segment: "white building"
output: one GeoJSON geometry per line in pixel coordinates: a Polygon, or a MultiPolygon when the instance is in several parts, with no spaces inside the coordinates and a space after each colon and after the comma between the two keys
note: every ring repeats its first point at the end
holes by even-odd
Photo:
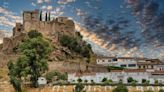
{"type": "Polygon", "coordinates": [[[97,57],[96,62],[98,65],[110,66],[125,67],[123,68],[134,69],[140,69],[155,70],[164,70],[164,63],[163,63],[158,59],[152,59],[142,58],[126,57],[97,57]]]}
{"type": "Polygon", "coordinates": [[[77,79],[80,78],[84,81],[84,80],[88,80],[89,84],[90,83],[92,79],[95,83],[101,83],[102,79],[104,78],[111,79],[113,82],[118,83],[120,79],[121,81],[122,79],[123,83],[127,83],[127,79],[130,77],[131,77],[137,81],[137,83],[142,83],[142,79],[146,79],[146,80],[150,81],[150,84],[154,84],[155,80],[158,80],[158,82],[163,83],[164,83],[164,71],[163,71],[147,72],[146,70],[142,69],[128,69],[124,70],[114,70],[110,72],[102,73],[103,72],[91,73],[85,73],[81,75],[75,74],[77,73],[68,74],[68,81],[71,82],[77,82],[77,79]]]}
{"type": "Polygon", "coordinates": [[[46,78],[42,77],[39,77],[37,81],[39,83],[37,84],[41,86],[42,85],[46,85],[47,83],[47,82],[46,78]]]}

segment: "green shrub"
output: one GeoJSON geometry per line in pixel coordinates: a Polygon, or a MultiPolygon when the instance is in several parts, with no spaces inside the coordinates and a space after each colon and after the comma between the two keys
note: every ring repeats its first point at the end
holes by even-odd
{"type": "Polygon", "coordinates": [[[86,83],[89,81],[86,79],[83,81],[86,83]]]}
{"type": "Polygon", "coordinates": [[[153,91],[149,89],[150,90],[143,91],[146,92],[155,92],[153,91]]]}
{"type": "Polygon", "coordinates": [[[108,83],[112,83],[114,82],[110,79],[109,78],[108,83]]]}
{"type": "Polygon", "coordinates": [[[106,82],[108,79],[105,77],[104,77],[101,82],[106,82]]]}
{"type": "Polygon", "coordinates": [[[130,83],[134,81],[135,80],[131,77],[128,77],[127,82],[130,83]]]}
{"type": "Polygon", "coordinates": [[[142,83],[146,83],[147,80],[146,79],[142,79],[142,83]]]}
{"type": "Polygon", "coordinates": [[[81,78],[78,78],[77,80],[80,84],[83,80],[81,78]]]}
{"type": "Polygon", "coordinates": [[[90,57],[90,53],[92,53],[93,52],[91,48],[91,45],[86,43],[87,42],[82,41],[82,39],[79,40],[78,38],[66,35],[61,35],[59,39],[59,41],[63,47],[64,46],[67,47],[71,50],[85,57],[90,57]]]}
{"type": "Polygon", "coordinates": [[[42,37],[42,34],[39,32],[35,30],[32,30],[29,32],[28,33],[29,38],[33,38],[42,37]]]}
{"type": "Polygon", "coordinates": [[[109,73],[111,70],[122,70],[126,68],[114,66],[108,66],[107,68],[109,73]]]}
{"type": "Polygon", "coordinates": [[[124,85],[123,84],[119,84],[116,88],[111,91],[114,92],[128,92],[128,88],[124,85]]]}
{"type": "Polygon", "coordinates": [[[60,80],[67,80],[68,76],[68,74],[67,73],[63,73],[63,74],[57,71],[53,71],[46,74],[46,79],[51,82],[53,81],[51,80],[55,77],[53,76],[58,76],[56,77],[60,80]]]}
{"type": "Polygon", "coordinates": [[[84,89],[84,85],[80,83],[78,83],[78,85],[77,83],[73,92],[85,92],[84,89]]]}
{"type": "Polygon", "coordinates": [[[95,83],[94,80],[91,80],[91,83],[95,83]]]}
{"type": "Polygon", "coordinates": [[[164,92],[164,89],[160,89],[159,92],[164,92]]]}
{"type": "Polygon", "coordinates": [[[137,81],[132,81],[131,84],[132,86],[136,86],[137,81]]]}
{"type": "Polygon", "coordinates": [[[158,80],[155,80],[154,84],[158,84],[158,80]]]}

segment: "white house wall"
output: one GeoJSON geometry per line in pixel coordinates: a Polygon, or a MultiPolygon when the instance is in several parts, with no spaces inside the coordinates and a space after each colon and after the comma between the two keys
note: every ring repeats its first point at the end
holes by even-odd
{"type": "Polygon", "coordinates": [[[69,82],[73,82],[74,79],[77,83],[76,79],[77,80],[79,78],[81,78],[84,82],[84,80],[88,80],[88,82],[91,82],[91,80],[94,80],[94,82],[99,83],[101,83],[102,79],[105,78],[111,79],[111,80],[115,82],[119,82],[120,79],[119,76],[123,78],[121,78],[123,82],[123,83],[127,83],[127,78],[131,77],[136,80],[139,82],[137,83],[142,83],[142,79],[144,79],[149,80],[152,85],[156,79],[159,80],[164,81],[164,77],[151,77],[153,76],[149,73],[145,72],[136,72],[134,73],[130,72],[132,73],[117,72],[111,72],[109,73],[96,73],[96,75],[90,75],[79,77],[75,76],[75,74],[68,74],[68,80],[69,82]]]}

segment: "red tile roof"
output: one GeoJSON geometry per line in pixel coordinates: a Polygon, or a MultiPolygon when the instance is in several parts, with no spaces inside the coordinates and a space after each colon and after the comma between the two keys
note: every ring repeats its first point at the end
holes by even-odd
{"type": "Polygon", "coordinates": [[[146,70],[144,69],[126,69],[122,70],[111,70],[111,72],[146,72],[146,70]]]}
{"type": "Polygon", "coordinates": [[[154,75],[164,75],[164,70],[158,71],[160,70],[157,70],[151,73],[154,75]]]}
{"type": "Polygon", "coordinates": [[[137,57],[97,57],[97,59],[111,59],[115,58],[120,59],[129,59],[142,60],[147,60],[149,58],[137,57]]]}

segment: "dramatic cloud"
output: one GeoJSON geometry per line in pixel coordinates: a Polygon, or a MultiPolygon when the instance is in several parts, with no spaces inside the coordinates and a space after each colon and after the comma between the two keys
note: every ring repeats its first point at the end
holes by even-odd
{"type": "Polygon", "coordinates": [[[45,10],[46,12],[46,10],[50,11],[53,10],[53,6],[49,5],[47,6],[43,5],[42,7],[41,5],[41,10],[45,10]]]}
{"type": "Polygon", "coordinates": [[[32,6],[36,6],[36,5],[33,1],[31,4],[32,6]]]}
{"type": "Polygon", "coordinates": [[[161,44],[164,45],[164,37],[161,35],[164,35],[164,13],[159,10],[159,6],[160,7],[158,3],[152,0],[127,0],[128,5],[129,5],[132,10],[132,13],[137,17],[138,21],[138,22],[141,26],[142,30],[141,30],[143,33],[143,37],[146,39],[147,43],[155,44],[156,43],[152,43],[157,41],[161,44]]]}
{"type": "Polygon", "coordinates": [[[66,4],[71,3],[76,1],[74,0],[58,0],[57,3],[60,4],[66,4]]]}
{"type": "Polygon", "coordinates": [[[47,3],[51,2],[51,0],[37,0],[37,2],[38,4],[47,3]]]}
{"type": "Polygon", "coordinates": [[[86,12],[81,10],[81,9],[76,8],[76,15],[79,16],[85,16],[87,13],[86,12]]]}
{"type": "Polygon", "coordinates": [[[44,0],[37,0],[37,3],[40,4],[44,2],[44,0]]]}
{"type": "Polygon", "coordinates": [[[15,22],[21,22],[22,20],[22,18],[21,17],[16,15],[12,12],[2,7],[0,7],[0,15],[1,13],[0,20],[0,25],[4,26],[8,26],[13,27],[15,26],[15,22]]]}
{"type": "Polygon", "coordinates": [[[51,13],[53,16],[60,16],[65,12],[63,11],[64,7],[63,6],[59,6],[61,7],[58,7],[52,10],[51,13]]]}

